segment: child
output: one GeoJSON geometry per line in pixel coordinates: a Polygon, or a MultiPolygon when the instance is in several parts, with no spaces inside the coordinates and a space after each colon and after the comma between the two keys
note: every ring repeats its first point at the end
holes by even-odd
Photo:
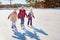
{"type": "Polygon", "coordinates": [[[30,9],[30,11],[27,17],[28,17],[28,27],[30,23],[30,26],[32,26],[32,17],[35,18],[34,15],[32,11],[32,9],[30,9]]]}
{"type": "Polygon", "coordinates": [[[13,30],[17,30],[16,25],[17,17],[17,13],[15,9],[8,17],[9,20],[9,17],[12,23],[12,28],[13,30]]]}
{"type": "Polygon", "coordinates": [[[25,16],[27,16],[26,11],[22,5],[21,9],[19,9],[18,18],[19,20],[20,18],[21,24],[21,28],[25,29],[23,28],[25,28],[24,24],[25,20],[24,22],[25,18],[24,20],[25,16]]]}

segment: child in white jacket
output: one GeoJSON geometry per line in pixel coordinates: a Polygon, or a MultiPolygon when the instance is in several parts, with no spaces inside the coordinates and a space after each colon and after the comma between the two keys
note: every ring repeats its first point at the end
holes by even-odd
{"type": "Polygon", "coordinates": [[[30,11],[27,17],[28,17],[28,21],[27,25],[29,26],[29,23],[31,27],[32,25],[32,18],[35,18],[33,12],[31,8],[30,11]]]}
{"type": "Polygon", "coordinates": [[[12,28],[13,30],[17,30],[16,25],[17,18],[17,14],[16,10],[12,10],[14,11],[8,16],[8,20],[9,18],[12,23],[12,28]]]}

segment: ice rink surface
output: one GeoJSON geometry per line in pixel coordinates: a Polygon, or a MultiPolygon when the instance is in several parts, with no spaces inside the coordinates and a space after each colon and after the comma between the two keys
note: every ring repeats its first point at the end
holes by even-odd
{"type": "MultiPolygon", "coordinates": [[[[26,30],[22,30],[20,26],[20,20],[19,19],[17,20],[16,25],[18,30],[19,30],[15,33],[12,31],[12,29],[11,29],[11,21],[10,20],[8,20],[8,17],[9,15],[12,12],[12,10],[0,10],[0,40],[38,40],[39,39],[39,40],[60,40],[60,10],[59,9],[33,9],[34,15],[35,15],[35,19],[33,19],[33,27],[32,28],[27,26],[27,18],[25,18],[25,28],[26,28],[26,30]],[[21,34],[26,33],[27,35],[25,35],[24,36],[21,34]],[[18,36],[17,38],[15,38],[11,36],[18,36]],[[43,33],[45,32],[46,34],[43,33]],[[47,36],[46,34],[48,34],[47,36]],[[22,36],[23,38],[21,38],[22,36]],[[34,35],[32,36],[32,35],[34,35]],[[24,38],[26,38],[24,39],[24,38]],[[27,36],[28,35],[28,36],[27,36]],[[32,37],[32,38],[31,37],[32,37]]],[[[29,11],[26,11],[26,13],[28,14],[29,11]]],[[[18,13],[18,10],[17,10],[17,13],[18,13]]]]}

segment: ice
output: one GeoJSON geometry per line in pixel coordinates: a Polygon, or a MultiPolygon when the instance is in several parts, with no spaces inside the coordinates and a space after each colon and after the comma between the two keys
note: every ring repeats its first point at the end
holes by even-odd
{"type": "MultiPolygon", "coordinates": [[[[25,27],[27,29],[27,32],[24,30],[21,29],[21,27],[20,27],[20,20],[19,19],[17,20],[16,25],[17,25],[18,32],[20,34],[20,33],[22,34],[26,32],[26,34],[28,34],[29,36],[25,36],[26,37],[26,40],[39,40],[37,38],[35,38],[35,36],[31,36],[34,37],[34,38],[30,38],[31,35],[34,35],[34,30],[36,32],[36,34],[40,40],[41,39],[41,40],[60,40],[60,10],[58,10],[58,9],[56,10],[56,9],[33,9],[33,11],[35,16],[35,19],[33,19],[33,27],[29,27],[27,26],[27,18],[25,18],[25,27]],[[38,30],[43,30],[45,33],[47,33],[48,35],[46,35],[40,31],[41,33],[40,34],[38,30]],[[31,33],[31,35],[29,35],[28,33],[31,33]],[[29,32],[27,33],[27,32],[29,32]]],[[[14,32],[12,31],[12,29],[11,29],[11,21],[10,20],[8,20],[8,16],[13,10],[0,10],[0,40],[20,40],[20,39],[13,38],[12,36],[16,36],[17,34],[15,35],[14,32]]],[[[29,11],[27,11],[27,15],[29,11]]],[[[17,10],[17,13],[18,13],[18,10],[17,10]]],[[[23,40],[22,38],[21,40],[23,40]]]]}

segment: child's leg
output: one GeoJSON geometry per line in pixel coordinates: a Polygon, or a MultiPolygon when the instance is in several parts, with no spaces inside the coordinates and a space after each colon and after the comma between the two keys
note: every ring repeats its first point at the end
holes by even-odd
{"type": "Polygon", "coordinates": [[[32,27],[32,19],[30,19],[30,24],[32,27]]]}
{"type": "Polygon", "coordinates": [[[14,27],[14,23],[12,21],[12,30],[14,27]]]}
{"type": "Polygon", "coordinates": [[[28,21],[27,25],[29,25],[29,18],[28,21]]]}
{"type": "Polygon", "coordinates": [[[21,18],[21,28],[24,29],[25,29],[24,22],[24,18],[21,18]]]}
{"type": "Polygon", "coordinates": [[[21,18],[21,27],[24,26],[24,18],[21,18]]]}
{"type": "Polygon", "coordinates": [[[17,30],[16,25],[16,23],[14,22],[12,22],[12,29],[13,29],[17,30]]]}

